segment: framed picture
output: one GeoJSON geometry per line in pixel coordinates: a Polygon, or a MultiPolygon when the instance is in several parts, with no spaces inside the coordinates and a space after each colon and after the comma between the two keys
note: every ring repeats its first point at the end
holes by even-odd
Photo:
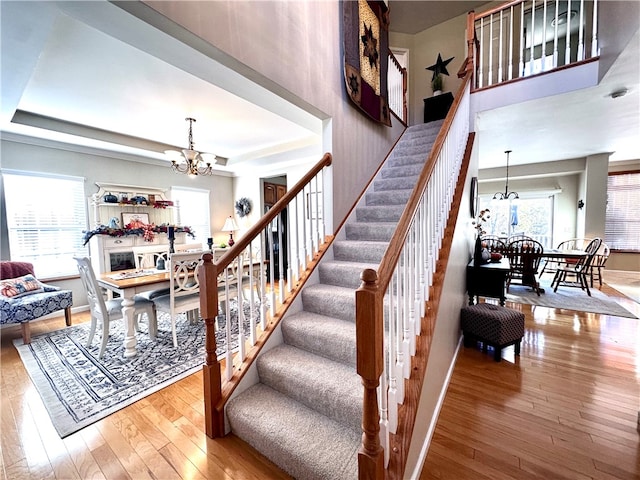
{"type": "MultiPolygon", "coordinates": [[[[122,226],[124,227],[129,224],[140,225],[145,224],[149,224],[149,217],[148,213],[128,212],[122,212],[122,226]]],[[[134,228],[140,228],[135,226],[134,226],[134,228]]]]}

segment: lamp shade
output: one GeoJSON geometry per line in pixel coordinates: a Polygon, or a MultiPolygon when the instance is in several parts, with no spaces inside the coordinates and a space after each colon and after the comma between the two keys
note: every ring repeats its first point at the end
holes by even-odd
{"type": "Polygon", "coordinates": [[[230,216],[225,220],[224,226],[222,227],[222,231],[227,232],[232,232],[238,230],[239,228],[234,219],[230,216]]]}

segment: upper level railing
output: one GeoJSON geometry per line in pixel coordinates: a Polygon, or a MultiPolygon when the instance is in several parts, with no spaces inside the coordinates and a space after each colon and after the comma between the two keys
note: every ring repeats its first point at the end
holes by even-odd
{"type": "MultiPolygon", "coordinates": [[[[417,337],[421,335],[431,337],[434,325],[427,325],[427,331],[422,330],[426,313],[426,308],[445,234],[469,135],[470,74],[467,74],[436,140],[378,269],[366,269],[361,273],[362,285],[356,292],[357,373],[361,376],[364,389],[363,414],[363,440],[359,455],[359,478],[381,479],[385,477],[384,468],[391,458],[390,435],[397,432],[400,405],[405,401],[405,383],[411,376],[412,356],[416,354],[417,337]]],[[[410,428],[405,428],[402,435],[411,437],[410,428]]]]}
{"type": "Polygon", "coordinates": [[[480,14],[470,11],[467,32],[467,42],[469,49],[469,57],[474,59],[474,90],[517,79],[539,74],[599,56],[597,28],[598,12],[598,0],[517,0],[480,14]]]}
{"type": "Polygon", "coordinates": [[[206,434],[212,438],[225,436],[224,406],[263,344],[274,330],[290,304],[284,300],[286,296],[299,288],[331,238],[325,235],[324,215],[326,190],[324,183],[327,168],[331,165],[332,157],[328,153],[222,256],[214,262],[212,253],[203,254],[203,264],[199,271],[200,291],[200,312],[205,324],[205,363],[203,367],[204,385],[205,424],[206,434]],[[226,302],[220,316],[219,298],[237,297],[237,325],[231,325],[230,302],[226,302]],[[225,354],[219,358],[217,354],[216,323],[220,317],[226,321],[217,327],[224,329],[225,354]],[[231,288],[240,289],[230,293],[231,288]]]}
{"type": "Polygon", "coordinates": [[[407,69],[402,67],[392,52],[389,52],[388,81],[388,103],[391,110],[406,124],[408,115],[406,98],[407,86],[407,69]]]}

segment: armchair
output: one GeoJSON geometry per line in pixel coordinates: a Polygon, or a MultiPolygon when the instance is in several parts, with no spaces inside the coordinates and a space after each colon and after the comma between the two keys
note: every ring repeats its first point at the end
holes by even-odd
{"type": "Polygon", "coordinates": [[[1,261],[0,266],[0,324],[20,323],[21,327],[23,342],[28,345],[31,339],[30,334],[30,321],[59,310],[64,310],[66,326],[71,326],[72,291],[68,290],[62,290],[57,287],[40,282],[35,276],[33,265],[28,262],[1,261]]]}

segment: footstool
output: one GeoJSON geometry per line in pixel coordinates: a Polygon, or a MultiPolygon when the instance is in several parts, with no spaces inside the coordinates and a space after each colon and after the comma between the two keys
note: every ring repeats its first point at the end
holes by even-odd
{"type": "Polygon", "coordinates": [[[488,345],[494,347],[494,361],[500,362],[502,350],[505,346],[514,345],[516,355],[520,355],[520,345],[524,332],[525,317],[523,313],[498,305],[486,303],[474,304],[461,308],[461,326],[464,336],[464,347],[471,347],[478,341],[483,342],[484,348],[488,345]]]}

